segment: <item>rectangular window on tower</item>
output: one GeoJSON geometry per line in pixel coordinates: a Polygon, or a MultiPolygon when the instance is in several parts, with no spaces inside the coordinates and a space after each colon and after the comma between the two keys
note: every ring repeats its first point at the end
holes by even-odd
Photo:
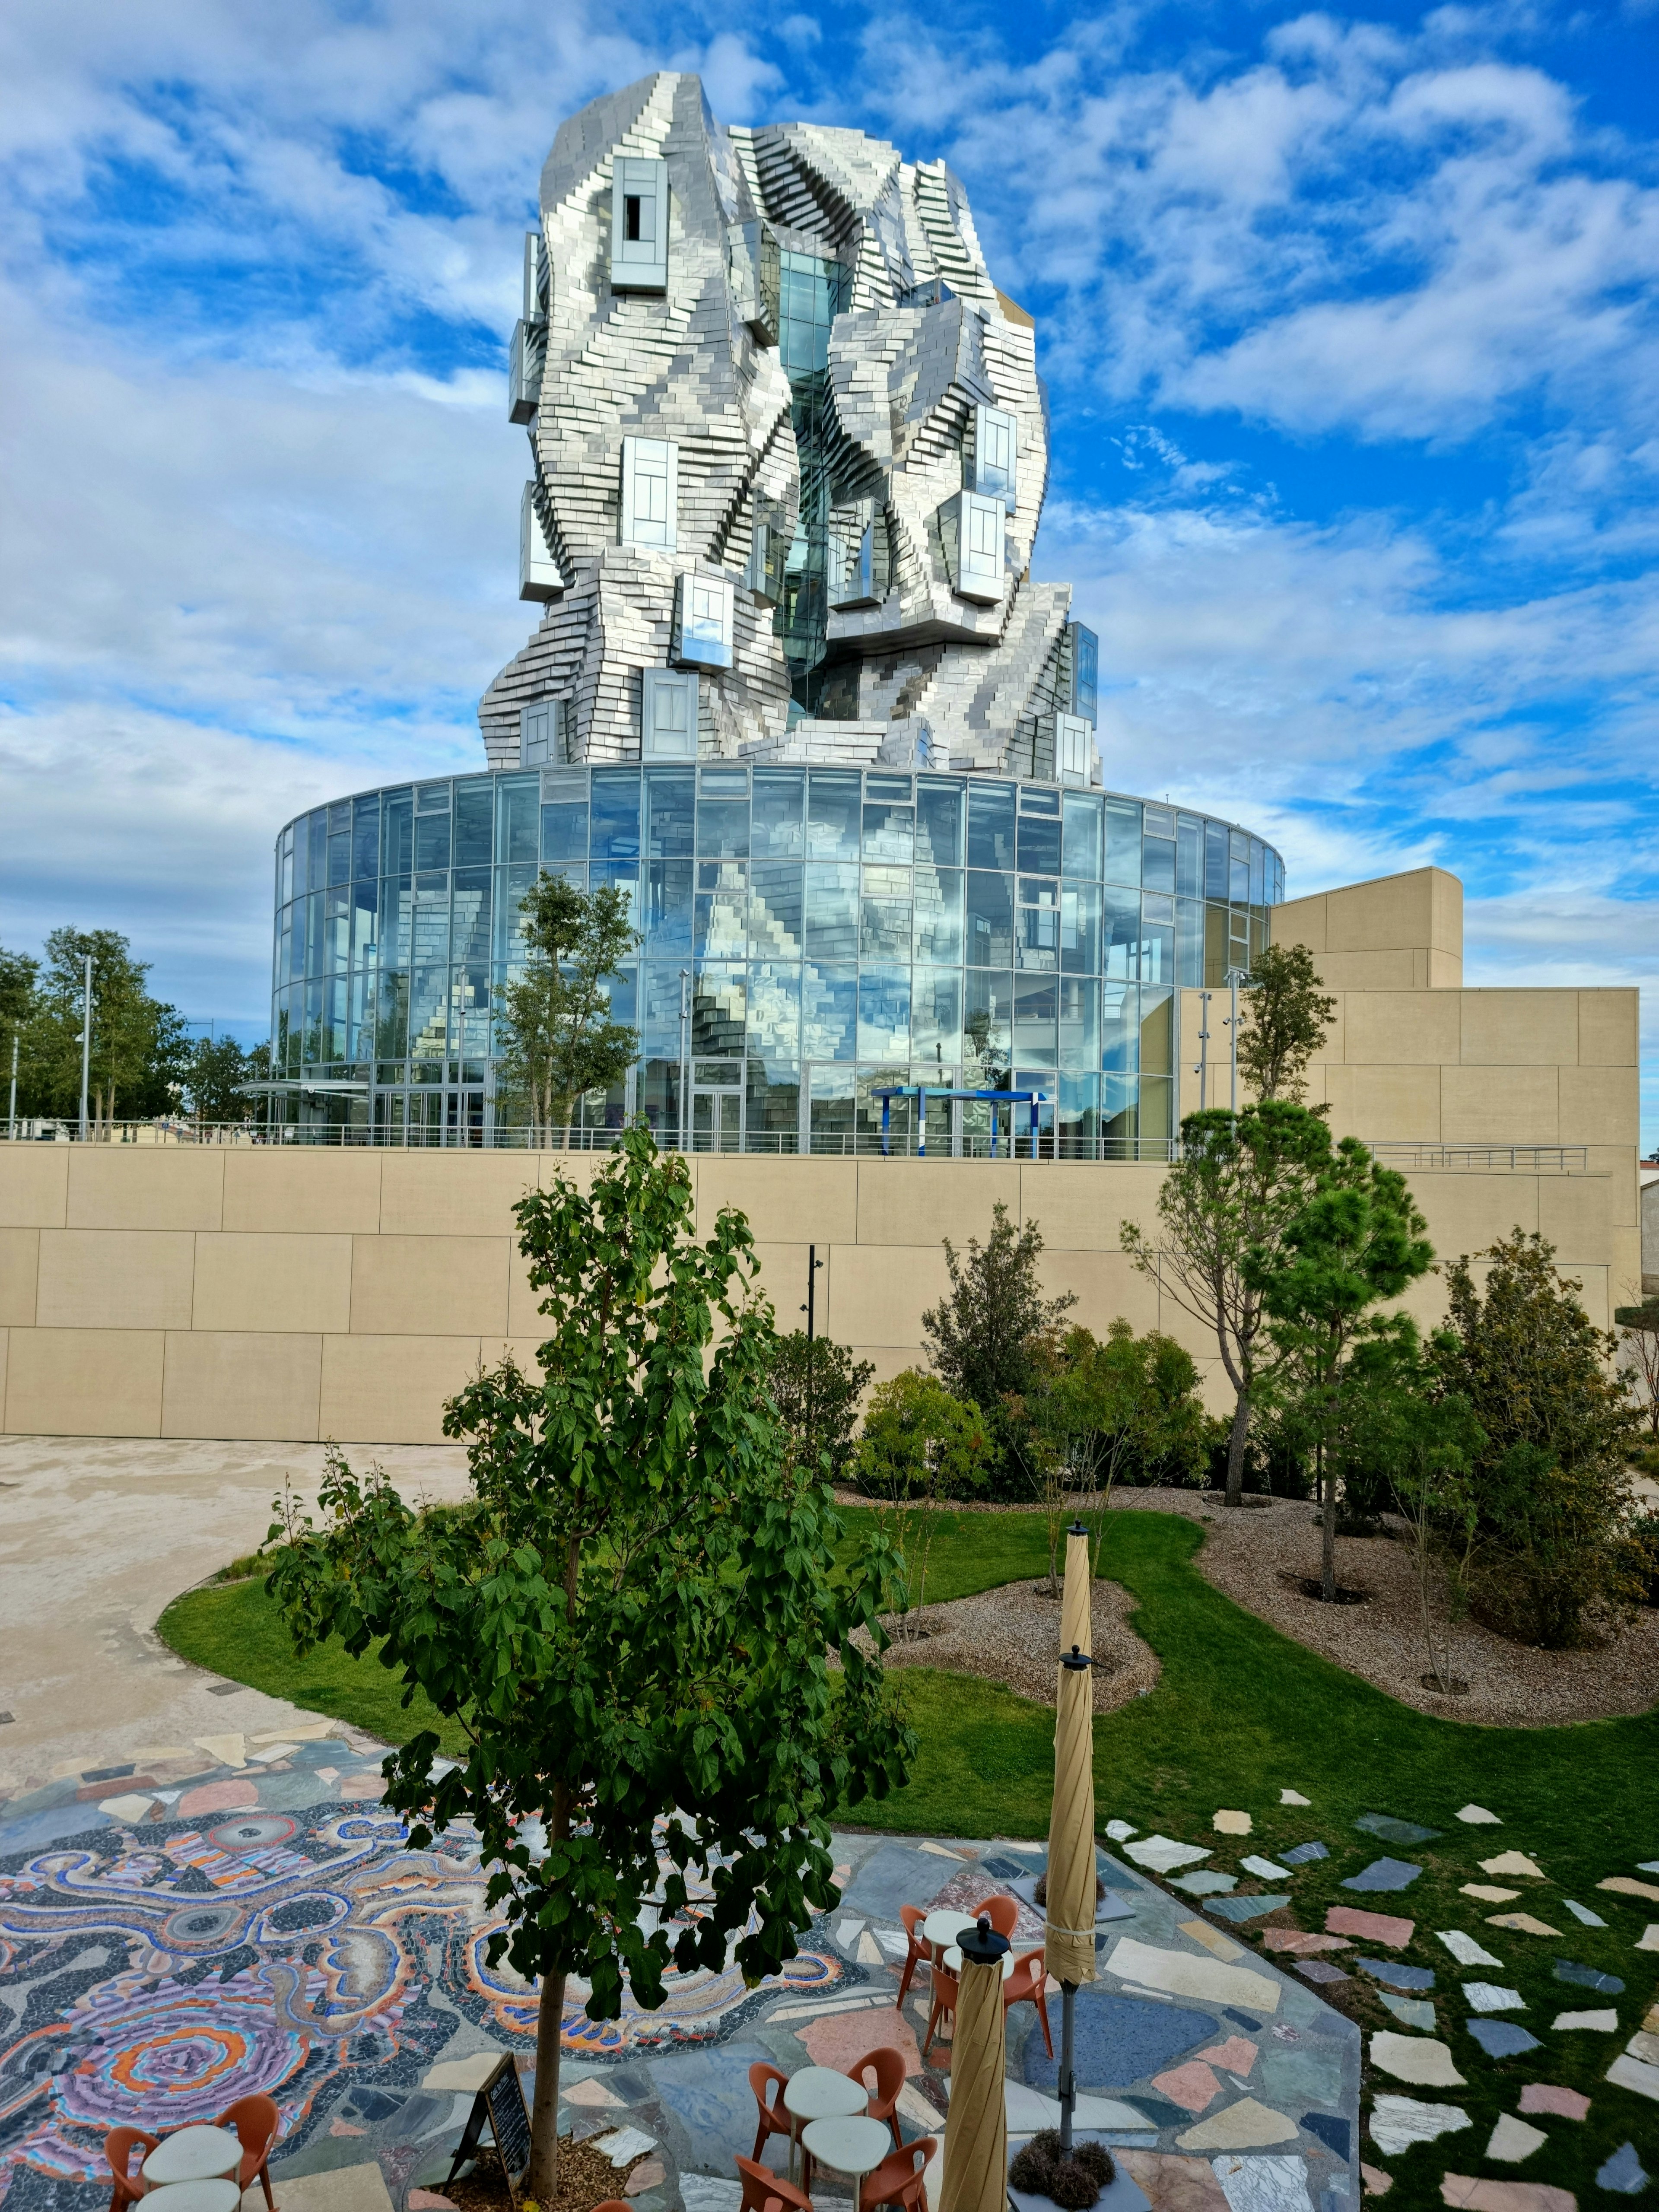
{"type": "Polygon", "coordinates": [[[524,426],[534,422],[541,392],[545,357],[546,330],[544,323],[532,324],[521,319],[515,325],[511,346],[509,384],[509,421],[524,426]]]}
{"type": "Polygon", "coordinates": [[[526,483],[521,500],[520,537],[520,600],[548,602],[559,596],[565,587],[562,573],[550,550],[535,505],[535,484],[526,483]]]}
{"type": "Polygon", "coordinates": [[[957,596],[985,605],[997,605],[1002,599],[1006,569],[1005,548],[1006,514],[1002,501],[965,490],[945,503],[939,511],[940,534],[951,587],[957,596]]]}
{"type": "Polygon", "coordinates": [[[620,542],[672,552],[677,544],[678,447],[673,441],[629,436],[623,441],[620,542]]]}
{"type": "Polygon", "coordinates": [[[532,325],[546,321],[550,304],[550,272],[544,237],[539,230],[525,234],[522,313],[525,322],[532,325]]]}
{"type": "Polygon", "coordinates": [[[1075,621],[1066,625],[1064,633],[1062,704],[1064,710],[1095,726],[1097,720],[1098,643],[1095,632],[1075,621]]]}
{"type": "Polygon", "coordinates": [[[696,672],[647,668],[641,672],[641,751],[645,761],[695,759],[697,749],[698,714],[698,678],[696,672]]]}
{"type": "Polygon", "coordinates": [[[611,283],[613,291],[662,292],[667,289],[667,254],[669,221],[668,166],[665,161],[617,155],[614,166],[612,195],[611,283]]]}
{"type": "Polygon", "coordinates": [[[975,405],[967,426],[963,446],[963,483],[968,491],[1001,501],[1010,513],[1017,508],[1018,420],[1012,413],[988,405],[975,405]]]}
{"type": "Polygon", "coordinates": [[[1088,786],[1094,779],[1095,752],[1094,732],[1090,723],[1079,716],[1061,713],[1054,716],[1057,780],[1064,785],[1088,786]]]}
{"type": "Polygon", "coordinates": [[[683,665],[727,669],[732,665],[733,587],[729,577],[693,572],[676,577],[672,659],[683,665]]]}
{"type": "Polygon", "coordinates": [[[563,729],[566,702],[545,699],[531,702],[520,710],[520,766],[526,769],[557,765],[564,760],[563,729]]]}

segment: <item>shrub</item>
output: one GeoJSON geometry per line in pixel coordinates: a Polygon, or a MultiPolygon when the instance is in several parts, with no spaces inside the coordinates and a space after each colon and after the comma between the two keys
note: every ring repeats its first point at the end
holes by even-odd
{"type": "Polygon", "coordinates": [[[1058,2130],[1039,2130],[1017,2155],[1009,2167],[1009,2181],[1022,2192],[1048,2196],[1066,2212],[1085,2212],[1115,2178],[1115,2168],[1109,2151],[1102,2145],[1086,2142],[1075,2144],[1069,2156],[1062,2153],[1058,2130]]]}
{"type": "Polygon", "coordinates": [[[817,1453],[828,1455],[831,1480],[844,1480],[851,1468],[854,1454],[854,1433],[860,1399],[876,1370],[872,1362],[854,1360],[849,1349],[832,1340],[797,1330],[777,1338],[769,1376],[772,1399],[791,1436],[798,1460],[817,1453]]]}

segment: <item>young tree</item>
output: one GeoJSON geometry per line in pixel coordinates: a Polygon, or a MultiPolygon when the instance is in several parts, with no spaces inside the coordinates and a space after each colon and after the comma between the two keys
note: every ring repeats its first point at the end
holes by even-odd
{"type": "Polygon", "coordinates": [[[1170,1167],[1159,1192],[1158,1241],[1153,1243],[1131,1221],[1121,1224],[1121,1242],[1139,1272],[1213,1334],[1235,1402],[1229,1436],[1226,1504],[1242,1506],[1248,1442],[1267,1320],[1263,1290],[1244,1265],[1251,1252],[1270,1263],[1333,1158],[1329,1132],[1322,1119],[1293,1102],[1274,1099],[1232,1112],[1210,1109],[1182,1121],[1181,1158],[1170,1167]]]}
{"type": "Polygon", "coordinates": [[[898,1564],[878,1536],[851,1565],[836,1565],[840,1527],[823,1483],[793,1461],[767,1389],[772,1335],[747,1223],[728,1209],[695,1242],[690,1176],[634,1127],[583,1195],[562,1178],[518,1204],[520,1243],[550,1329],[532,1378],[507,1360],[449,1402],[444,1428],[467,1439],[474,1505],[465,1516],[413,1515],[378,1470],[361,1480],[331,1454],[319,1527],[286,1524],[269,1585],[301,1651],[337,1632],[354,1656],[385,1638],[381,1662],[464,1726],[471,1741],[464,1763],[435,1779],[436,1735],[424,1730],[386,1760],[387,1806],[410,1817],[411,1849],[461,1818],[475,1823],[491,1874],[486,1899],[509,1923],[491,1949],[541,1985],[529,2196],[549,2206],[557,2197],[557,2081],[568,1976],[584,1978],[591,2018],[617,2017],[624,1979],[647,2008],[662,2002],[664,1973],[735,1963],[754,1980],[776,1972],[813,1916],[836,1899],[827,1820],[835,1809],[902,1784],[915,1747],[881,1670],[852,1640],[891,1603],[898,1564]],[[687,1869],[706,1876],[708,1900],[688,1918],[687,1869]]]}
{"type": "Polygon", "coordinates": [[[1371,1316],[1370,1309],[1397,1297],[1432,1265],[1433,1251],[1402,1176],[1378,1165],[1359,1139],[1344,1138],[1318,1175],[1316,1189],[1273,1247],[1252,1249],[1243,1271],[1263,1301],[1273,1343],[1285,1365],[1278,1387],[1294,1393],[1297,1410],[1314,1439],[1322,1498],[1322,1589],[1326,1602],[1336,1601],[1334,1548],[1341,1449],[1364,1424],[1371,1391],[1392,1386],[1395,1363],[1415,1355],[1416,1330],[1406,1316],[1371,1316]]]}
{"type": "Polygon", "coordinates": [[[173,1109],[190,1047],[177,1009],[152,997],[145,986],[149,965],[132,959],[127,939],[112,931],[59,928],[46,938],[46,960],[23,1046],[30,1064],[30,1096],[33,1109],[71,1118],[78,1110],[81,1086],[84,961],[89,952],[94,962],[89,1087],[94,1127],[100,1134],[121,1112],[136,1118],[163,1113],[173,1109]]]}
{"type": "Polygon", "coordinates": [[[551,1145],[556,1132],[568,1132],[576,1102],[588,1091],[607,1088],[623,1076],[638,1053],[636,1031],[611,1019],[607,980],[642,940],[629,921],[628,893],[611,884],[583,894],[562,877],[544,874],[521,902],[528,955],[525,968],[502,985],[498,998],[502,1079],[528,1102],[532,1143],[551,1145]]]}
{"type": "Polygon", "coordinates": [[[1382,1385],[1364,1395],[1364,1432],[1358,1443],[1382,1476],[1389,1503],[1405,1522],[1417,1588],[1425,1660],[1425,1686],[1449,1694],[1454,1687],[1449,1633],[1451,1622],[1462,1612],[1468,1565],[1476,1542],[1479,1509],[1473,1470],[1485,1438],[1466,1401],[1455,1393],[1436,1396],[1414,1330],[1395,1333],[1393,1357],[1384,1361],[1382,1385]]]}
{"type": "Polygon", "coordinates": [[[1633,1354],[1638,1366],[1629,1371],[1628,1379],[1633,1384],[1639,1375],[1644,1394],[1639,1410],[1653,1443],[1659,1446],[1659,1294],[1641,1302],[1615,1309],[1613,1318],[1617,1328],[1624,1333],[1624,1346],[1633,1354]]]}
{"type": "Polygon", "coordinates": [[[940,1304],[922,1313],[923,1340],[931,1364],[951,1395],[983,1410],[997,1472],[1018,1443],[1007,1401],[1024,1397],[1034,1376],[1034,1346],[1077,1302],[1073,1293],[1045,1299],[1038,1283],[1038,1264],[1044,1243],[1035,1218],[1014,1229],[1004,1202],[994,1203],[992,1234],[983,1245],[970,1237],[964,1259],[948,1238],[942,1241],[951,1290],[940,1304]]]}
{"type": "Polygon", "coordinates": [[[933,1375],[911,1368],[878,1386],[872,1397],[858,1452],[860,1486],[884,1501],[905,1569],[905,1610],[920,1609],[925,1601],[925,1580],[938,1515],[951,1500],[984,1487],[988,1476],[989,1440],[977,1406],[953,1396],[933,1375]]]}
{"type": "Polygon", "coordinates": [[[1240,1002],[1242,1031],[1237,1048],[1238,1072],[1262,1101],[1281,1098],[1300,1102],[1306,1095],[1305,1070],[1334,1019],[1336,999],[1322,994],[1310,951],[1300,944],[1288,946],[1268,945],[1256,959],[1244,981],[1248,998],[1240,1002]]]}
{"type": "Polygon", "coordinates": [[[0,1036],[9,1049],[10,1037],[20,1031],[33,1011],[40,963],[32,955],[11,951],[0,945],[0,1036]]]}
{"type": "Polygon", "coordinates": [[[830,1480],[843,1479],[854,1458],[854,1433],[861,1395],[876,1372],[873,1362],[854,1360],[850,1349],[823,1336],[807,1337],[805,1331],[797,1330],[776,1338],[769,1380],[774,1403],[790,1433],[797,1455],[817,1467],[821,1455],[827,1459],[830,1480]]]}
{"type": "Polygon", "coordinates": [[[254,1100],[239,1087],[252,1079],[248,1056],[236,1040],[229,1036],[217,1039],[197,1039],[184,1072],[184,1096],[191,1115],[198,1121],[214,1124],[243,1122],[253,1117],[254,1100]]]}
{"type": "Polygon", "coordinates": [[[1470,1579],[1472,1601],[1479,1616],[1500,1632],[1554,1649],[1583,1641],[1592,1614],[1617,1622],[1638,1600],[1641,1568],[1632,1551],[1636,1506],[1626,1462],[1642,1421],[1613,1366],[1618,1337],[1595,1328],[1578,1299],[1580,1284],[1557,1273],[1553,1246],[1540,1235],[1518,1229],[1476,1257],[1486,1262],[1484,1285],[1477,1281],[1467,1255],[1447,1267],[1449,1329],[1436,1339],[1431,1355],[1442,1388],[1466,1397],[1486,1440],[1475,1466],[1481,1537],[1470,1579]]]}

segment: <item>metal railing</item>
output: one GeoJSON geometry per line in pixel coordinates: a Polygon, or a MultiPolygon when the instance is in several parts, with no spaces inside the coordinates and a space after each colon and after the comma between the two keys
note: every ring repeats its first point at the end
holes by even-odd
{"type": "Polygon", "coordinates": [[[1370,1143],[1370,1155],[1386,1166],[1401,1170],[1472,1169],[1531,1173],[1583,1173],[1588,1169],[1587,1146],[1526,1145],[1495,1146],[1451,1146],[1432,1143],[1370,1143]]]}

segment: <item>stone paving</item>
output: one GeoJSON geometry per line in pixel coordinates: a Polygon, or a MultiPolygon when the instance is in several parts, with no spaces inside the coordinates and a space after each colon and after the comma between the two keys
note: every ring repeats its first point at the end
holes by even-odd
{"type": "MultiPolygon", "coordinates": [[[[272,2166],[283,2212],[431,2212],[480,2076],[502,2050],[518,2053],[529,2094],[534,1997],[509,1972],[486,1965],[483,1874],[470,1831],[408,1854],[398,1820],[380,1808],[380,1745],[316,1717],[275,1731],[135,1747],[131,1760],[65,1774],[15,1796],[0,1814],[0,2193],[12,2212],[102,2203],[102,2136],[124,2122],[165,2127],[216,2115],[237,2094],[267,2088],[282,2108],[283,2149],[272,2166]]],[[[1126,2178],[1111,2212],[1358,2212],[1360,2033],[1315,1994],[1123,1861],[1101,1853],[1100,1980],[1077,1999],[1080,2124],[1114,2147],[1126,2178]]],[[[836,1838],[842,1903],[816,1923],[783,1975],[750,1992],[734,1972],[675,1978],[663,2009],[589,2022],[577,1987],[567,2017],[562,2125],[618,2149],[641,2211],[731,2212],[737,2194],[731,2159],[753,2144],[750,2063],[845,2065],[881,2044],[903,2050],[909,2074],[900,2111],[906,2138],[939,2131],[949,2111],[949,2041],[921,2054],[931,1996],[925,1969],[898,2009],[902,1904],[971,1906],[998,1890],[1021,1897],[1016,1952],[1041,1944],[1042,1920],[1030,1895],[1045,1860],[1042,1845],[850,1834],[836,1838]]],[[[1029,2003],[1009,2014],[1007,2097],[1014,2137],[1054,2122],[1056,2069],[1029,2003]]]]}

